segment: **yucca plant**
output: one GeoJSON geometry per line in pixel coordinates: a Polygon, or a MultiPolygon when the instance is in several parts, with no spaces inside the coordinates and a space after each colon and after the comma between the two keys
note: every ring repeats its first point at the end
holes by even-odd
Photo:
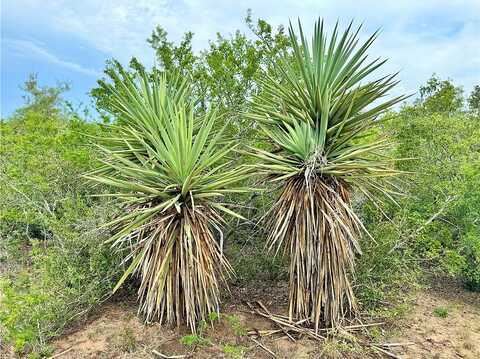
{"type": "Polygon", "coordinates": [[[290,255],[289,318],[306,319],[318,329],[321,324],[336,325],[342,317],[357,310],[351,281],[356,253],[360,253],[358,238],[364,227],[352,208],[352,191],[356,190],[373,200],[380,194],[390,197],[396,190],[391,177],[399,173],[393,169],[393,160],[388,157],[389,140],[372,134],[373,129],[379,125],[379,115],[406,97],[401,96],[382,101],[387,92],[396,85],[395,74],[371,80],[372,75],[385,61],[367,61],[367,50],[378,36],[376,32],[358,47],[360,27],[353,29],[352,22],[342,34],[336,25],[330,37],[326,35],[322,19],[315,24],[311,45],[306,39],[299,20],[298,34],[290,23],[289,35],[293,50],[274,65],[276,76],[266,76],[262,83],[262,91],[254,102],[252,111],[248,116],[259,124],[260,131],[272,144],[272,150],[252,149],[259,162],[254,166],[263,173],[268,181],[281,183],[281,190],[278,198],[266,216],[268,231],[268,250],[283,248],[290,255]]]}
{"type": "Polygon", "coordinates": [[[225,194],[247,191],[238,185],[247,175],[245,168],[232,167],[229,157],[236,146],[225,139],[223,132],[216,123],[220,116],[214,109],[200,115],[196,113],[188,84],[174,75],[167,76],[156,71],[151,77],[141,70],[135,78],[121,69],[109,73],[115,86],[104,83],[109,96],[109,110],[118,118],[108,131],[111,135],[99,139],[98,146],[104,156],[101,167],[86,176],[91,180],[108,186],[114,190],[107,195],[115,198],[123,209],[116,219],[107,224],[114,232],[109,240],[113,247],[123,249],[128,267],[113,291],[118,289],[129,275],[138,275],[140,279],[138,294],[140,302],[139,311],[143,313],[146,320],[180,324],[185,321],[194,333],[199,320],[206,319],[209,313],[219,310],[219,286],[231,269],[223,254],[222,214],[238,216],[222,200],[225,194]]]}

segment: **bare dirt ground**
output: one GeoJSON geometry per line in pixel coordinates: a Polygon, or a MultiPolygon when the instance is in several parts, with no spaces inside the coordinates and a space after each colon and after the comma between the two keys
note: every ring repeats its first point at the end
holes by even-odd
{"type": "Polygon", "coordinates": [[[418,293],[412,312],[406,317],[401,326],[401,333],[389,341],[414,342],[415,345],[402,347],[395,352],[402,358],[431,358],[435,359],[452,358],[480,359],[480,293],[469,292],[464,290],[458,283],[446,280],[440,282],[432,283],[429,288],[418,293]]]}
{"type": "MultiPolygon", "coordinates": [[[[263,348],[246,335],[247,330],[276,329],[270,321],[250,312],[237,298],[247,298],[252,301],[259,299],[273,311],[277,313],[286,312],[285,287],[281,284],[271,288],[258,287],[251,290],[244,288],[234,289],[220,319],[216,321],[214,327],[207,326],[199,337],[189,337],[187,328],[170,329],[154,324],[144,325],[136,314],[136,304],[132,299],[108,303],[91,315],[89,320],[74,328],[51,344],[55,350],[53,356],[60,359],[100,358],[162,358],[158,353],[175,358],[273,358],[268,350],[274,353],[276,358],[388,358],[389,356],[361,345],[351,345],[342,340],[330,339],[323,343],[307,339],[300,339],[294,342],[285,337],[271,337],[258,339],[263,348]]],[[[473,359],[480,358],[480,294],[467,292],[455,282],[442,281],[418,292],[413,306],[405,318],[383,328],[377,328],[375,333],[366,333],[358,340],[381,343],[406,343],[412,345],[388,347],[388,351],[398,358],[468,358],[473,359]]]]}

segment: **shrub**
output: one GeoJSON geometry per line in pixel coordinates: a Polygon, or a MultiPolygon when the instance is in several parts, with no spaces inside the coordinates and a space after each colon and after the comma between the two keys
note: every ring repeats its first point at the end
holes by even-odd
{"type": "Polygon", "coordinates": [[[106,234],[94,229],[109,216],[112,207],[103,201],[89,197],[90,192],[79,179],[81,174],[89,168],[96,154],[86,146],[88,140],[78,133],[95,134],[102,130],[98,125],[84,121],[75,116],[59,111],[38,109],[42,102],[37,100],[38,106],[18,111],[13,117],[1,123],[0,174],[2,185],[0,189],[0,260],[1,267],[0,276],[0,326],[7,340],[11,342],[17,351],[33,351],[44,355],[49,352],[45,343],[50,338],[59,334],[64,327],[100,302],[109,293],[118,269],[118,259],[102,244],[106,234]]]}
{"type": "Polygon", "coordinates": [[[478,221],[480,214],[480,147],[478,140],[480,133],[478,118],[460,113],[438,113],[426,114],[415,107],[407,107],[395,116],[396,120],[388,123],[392,135],[398,143],[397,149],[398,157],[412,158],[399,164],[401,169],[413,173],[409,177],[409,183],[406,187],[408,194],[400,203],[400,209],[392,208],[388,214],[395,221],[402,224],[399,228],[402,238],[401,248],[411,247],[415,255],[430,272],[463,277],[468,287],[474,290],[480,284],[478,274],[479,253],[478,248],[480,225],[478,221]]]}
{"type": "Polygon", "coordinates": [[[464,279],[467,288],[473,291],[480,291],[480,233],[478,230],[472,231],[474,230],[468,232],[463,236],[460,251],[465,259],[464,265],[461,269],[462,271],[461,273],[464,279]]]}
{"type": "MultiPolygon", "coordinates": [[[[64,327],[104,299],[110,291],[112,282],[118,270],[118,265],[108,248],[101,246],[101,238],[91,234],[92,227],[88,228],[82,234],[58,222],[51,225],[54,229],[52,242],[48,243],[38,240],[31,240],[32,249],[29,255],[31,266],[12,276],[5,276],[1,284],[2,296],[0,310],[0,322],[6,330],[6,337],[14,344],[16,351],[42,351],[47,340],[61,333],[64,327]]],[[[86,224],[77,219],[68,218],[70,225],[82,227],[86,224]]],[[[94,224],[97,211],[89,209],[89,218],[94,224]]],[[[72,210],[80,210],[77,206],[72,210]]]]}
{"type": "MultiPolygon", "coordinates": [[[[411,247],[399,247],[403,237],[399,222],[391,222],[383,218],[378,214],[375,220],[369,219],[366,225],[373,238],[363,235],[362,242],[363,255],[358,259],[355,280],[355,291],[363,311],[374,312],[387,315],[392,313],[382,313],[387,309],[384,304],[389,303],[394,306],[401,305],[406,298],[405,294],[417,286],[420,270],[414,251],[411,247]]],[[[368,207],[362,211],[372,210],[376,213],[377,211],[368,207]]]]}

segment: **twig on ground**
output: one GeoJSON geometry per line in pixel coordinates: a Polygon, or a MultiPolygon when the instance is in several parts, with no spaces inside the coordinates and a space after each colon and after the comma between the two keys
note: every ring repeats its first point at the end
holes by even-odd
{"type": "Polygon", "coordinates": [[[392,358],[397,359],[402,359],[402,357],[396,355],[386,350],[381,348],[378,346],[371,344],[370,345],[371,347],[375,349],[392,358]]]}
{"type": "Polygon", "coordinates": [[[152,350],[152,353],[160,357],[160,358],[169,359],[176,359],[187,358],[191,356],[190,354],[182,355],[175,355],[169,356],[161,353],[155,350],[152,350]]]}
{"type": "MultiPolygon", "coordinates": [[[[284,333],[291,341],[295,342],[296,340],[289,334],[287,330],[280,325],[279,325],[281,329],[284,333]]],[[[263,302],[258,301],[257,302],[261,307],[268,315],[272,316],[272,315],[268,310],[262,303],[263,302]]]]}
{"type": "MultiPolygon", "coordinates": [[[[313,329],[301,325],[309,320],[304,319],[293,322],[286,316],[273,314],[259,301],[255,302],[259,308],[255,308],[252,304],[248,302],[246,303],[252,312],[265,318],[268,319],[277,325],[281,329],[275,330],[263,330],[265,331],[257,330],[249,331],[248,334],[251,335],[267,336],[282,332],[294,341],[292,334],[293,333],[307,336],[316,340],[323,340],[327,338],[317,332],[330,333],[334,328],[322,328],[317,331],[313,329]]],[[[353,325],[341,327],[342,330],[347,331],[353,331],[363,329],[367,327],[376,326],[384,324],[382,321],[377,323],[373,323],[353,325]]]]}
{"type": "Polygon", "coordinates": [[[277,358],[276,354],[265,346],[262,343],[251,337],[249,338],[254,342],[261,348],[267,352],[275,358],[277,358]]]}
{"type": "MultiPolygon", "coordinates": [[[[379,326],[385,324],[384,322],[379,322],[375,323],[371,323],[355,325],[348,326],[342,327],[342,329],[347,330],[351,330],[362,329],[368,327],[375,326],[379,326]]],[[[321,329],[324,330],[329,330],[327,329],[321,329]]]]}
{"type": "MultiPolygon", "coordinates": [[[[296,333],[300,335],[305,335],[317,340],[326,339],[313,330],[299,325],[307,321],[306,319],[295,322],[292,322],[288,319],[282,319],[288,317],[269,314],[268,310],[266,313],[265,313],[253,307],[252,303],[247,303],[250,309],[255,313],[270,320],[276,324],[281,329],[276,332],[282,332],[290,331],[296,333]]],[[[268,335],[274,334],[275,332],[270,332],[268,335]]],[[[262,332],[256,331],[257,334],[262,332]]],[[[256,303],[260,306],[264,306],[262,305],[256,303]]]]}
{"type": "Polygon", "coordinates": [[[71,347],[59,353],[49,357],[46,359],[53,359],[61,356],[62,355],[66,354],[67,353],[73,349],[73,347],[71,347]]]}
{"type": "Polygon", "coordinates": [[[389,343],[373,344],[376,345],[384,347],[391,347],[402,346],[406,346],[415,345],[415,343],[413,342],[407,342],[403,343],[389,343]]]}

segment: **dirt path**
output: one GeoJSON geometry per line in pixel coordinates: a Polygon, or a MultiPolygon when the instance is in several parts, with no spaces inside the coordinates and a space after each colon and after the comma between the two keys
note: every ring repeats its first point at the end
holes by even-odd
{"type": "MultiPolygon", "coordinates": [[[[183,328],[178,331],[162,328],[157,324],[143,325],[136,315],[135,303],[108,303],[94,318],[77,330],[70,333],[52,343],[56,354],[64,353],[58,358],[155,358],[154,350],[167,355],[178,355],[191,354],[191,358],[273,358],[265,349],[273,351],[278,358],[384,358],[383,354],[366,351],[359,346],[349,346],[331,339],[324,345],[305,339],[292,342],[284,338],[272,338],[261,340],[266,349],[260,347],[244,334],[250,328],[264,329],[273,328],[269,322],[250,313],[239,304],[232,304],[224,310],[225,314],[213,327],[207,326],[201,336],[193,337],[183,328]]],[[[466,292],[456,284],[446,282],[443,288],[439,286],[419,291],[414,308],[400,324],[394,336],[377,338],[377,340],[400,343],[413,342],[412,346],[392,347],[389,351],[402,358],[467,358],[475,359],[480,358],[480,294],[466,292]]]]}

